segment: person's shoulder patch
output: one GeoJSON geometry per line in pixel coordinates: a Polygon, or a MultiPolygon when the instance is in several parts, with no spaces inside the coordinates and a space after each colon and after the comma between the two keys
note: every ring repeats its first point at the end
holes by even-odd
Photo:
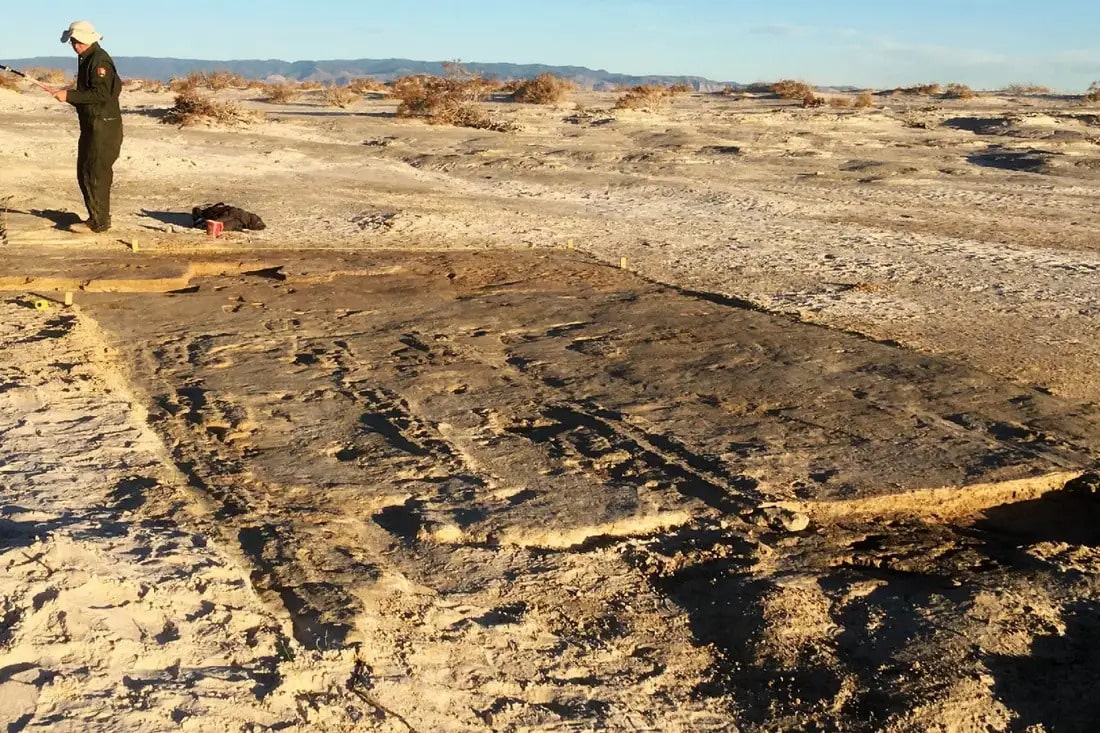
{"type": "Polygon", "coordinates": [[[105,67],[102,66],[98,66],[96,72],[99,77],[105,77],[107,73],[107,71],[105,67]]]}

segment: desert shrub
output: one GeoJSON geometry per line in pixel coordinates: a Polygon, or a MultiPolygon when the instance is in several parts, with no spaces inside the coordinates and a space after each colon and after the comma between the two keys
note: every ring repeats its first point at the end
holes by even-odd
{"type": "Polygon", "coordinates": [[[446,61],[441,64],[444,78],[458,82],[464,82],[480,78],[480,75],[465,68],[462,64],[461,60],[446,61]]]}
{"type": "Polygon", "coordinates": [[[487,98],[490,88],[480,77],[461,79],[416,75],[399,78],[390,85],[394,94],[400,101],[397,112],[397,117],[422,119],[430,124],[447,125],[502,131],[511,131],[515,126],[493,120],[479,103],[487,98]]]}
{"type": "Polygon", "coordinates": [[[523,80],[516,83],[510,97],[511,101],[523,103],[538,104],[551,104],[563,101],[575,88],[575,84],[571,81],[557,77],[549,73],[539,75],[533,79],[523,80]]]}
{"type": "Polygon", "coordinates": [[[745,89],[745,93],[756,94],[770,94],[774,93],[775,82],[755,82],[748,85],[745,89]]]}
{"type": "Polygon", "coordinates": [[[475,90],[486,99],[491,92],[499,92],[505,87],[506,83],[494,77],[485,77],[479,72],[472,71],[463,66],[460,60],[456,60],[442,63],[444,78],[456,84],[466,85],[471,92],[475,90]]]}
{"type": "Polygon", "coordinates": [[[246,88],[250,82],[238,74],[226,71],[215,71],[202,75],[204,86],[213,91],[219,91],[230,88],[246,88]]]}
{"type": "Polygon", "coordinates": [[[828,101],[830,107],[837,108],[850,108],[853,104],[851,99],[847,97],[831,97],[828,101]]]}
{"type": "Polygon", "coordinates": [[[164,82],[159,80],[137,79],[125,81],[123,86],[131,87],[135,89],[151,93],[162,93],[168,89],[168,85],[164,82]]]}
{"type": "Polygon", "coordinates": [[[342,86],[331,84],[325,86],[322,91],[322,99],[326,106],[336,107],[343,109],[360,100],[361,96],[346,86],[342,86]]]}
{"type": "Polygon", "coordinates": [[[196,90],[190,90],[177,94],[174,105],[162,119],[162,123],[186,126],[207,122],[230,125],[235,124],[246,124],[255,120],[255,114],[242,109],[239,105],[231,102],[221,102],[203,95],[196,90]]]}
{"type": "Polygon", "coordinates": [[[1045,95],[1051,93],[1051,89],[1045,86],[1033,84],[1012,84],[999,91],[1003,94],[1010,95],[1045,95]]]}
{"type": "Polygon", "coordinates": [[[276,83],[266,85],[263,89],[263,100],[278,104],[284,104],[291,101],[297,97],[299,93],[298,87],[290,83],[276,83]]]}
{"type": "Polygon", "coordinates": [[[853,105],[857,108],[869,108],[874,106],[874,95],[869,91],[864,90],[856,98],[853,105]]]}
{"type": "Polygon", "coordinates": [[[322,90],[325,86],[319,81],[313,80],[299,81],[299,88],[304,91],[313,91],[322,90]]]}
{"type": "Polygon", "coordinates": [[[802,100],[802,104],[803,108],[815,108],[824,106],[826,102],[825,98],[818,96],[812,92],[805,95],[802,100]]]}
{"type": "Polygon", "coordinates": [[[22,91],[17,78],[13,75],[6,72],[0,72],[0,89],[4,89],[18,92],[22,91]]]}
{"type": "Polygon", "coordinates": [[[387,86],[378,80],[371,77],[361,77],[350,80],[347,86],[349,90],[357,94],[362,95],[372,92],[384,91],[387,86]]]}
{"type": "Polygon", "coordinates": [[[1100,102],[1100,80],[1092,83],[1083,97],[1086,102],[1100,102]]]}
{"type": "Polygon", "coordinates": [[[895,93],[923,96],[932,96],[940,94],[944,88],[938,83],[929,83],[896,89],[895,93]]]}
{"type": "Polygon", "coordinates": [[[403,100],[407,96],[414,95],[420,91],[436,77],[425,75],[407,75],[396,79],[389,83],[392,94],[396,97],[403,100]]]}
{"type": "Polygon", "coordinates": [[[690,84],[682,82],[671,85],[668,88],[670,93],[674,95],[687,94],[693,93],[696,89],[690,84]]]}
{"type": "Polygon", "coordinates": [[[178,94],[185,94],[194,91],[204,84],[204,75],[197,72],[193,72],[185,77],[172,79],[169,83],[170,89],[178,94]]]}
{"type": "Polygon", "coordinates": [[[816,96],[813,87],[805,82],[794,80],[782,80],[771,84],[770,91],[782,99],[800,100],[804,100],[808,97],[816,96]]]}
{"type": "Polygon", "coordinates": [[[445,61],[441,63],[444,78],[458,80],[462,80],[474,76],[471,72],[463,67],[461,61],[456,59],[452,61],[445,61]]]}
{"type": "Polygon", "coordinates": [[[410,75],[393,80],[390,86],[396,96],[403,101],[408,97],[416,98],[425,95],[444,95],[450,100],[469,103],[484,102],[495,87],[495,83],[487,81],[477,76],[462,78],[449,77],[444,78],[427,75],[410,75]]]}
{"type": "Polygon", "coordinates": [[[913,95],[917,97],[935,97],[936,95],[943,94],[944,88],[942,84],[917,84],[916,86],[908,87],[899,87],[893,90],[893,94],[898,95],[913,95]]]}
{"type": "Polygon", "coordinates": [[[952,83],[947,86],[944,91],[944,97],[952,99],[971,99],[977,96],[975,92],[967,85],[959,83],[952,83]]]}
{"type": "Polygon", "coordinates": [[[650,109],[659,107],[665,104],[673,95],[668,86],[646,84],[630,88],[615,102],[614,109],[650,109]]]}

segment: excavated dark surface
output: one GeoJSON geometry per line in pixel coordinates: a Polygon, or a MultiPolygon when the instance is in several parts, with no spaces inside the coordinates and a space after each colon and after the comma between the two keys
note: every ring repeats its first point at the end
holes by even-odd
{"type": "MultiPolygon", "coordinates": [[[[969,487],[1084,471],[1095,460],[1098,412],[942,359],[650,283],[567,253],[381,253],[284,262],[263,272],[198,280],[188,295],[85,294],[82,306],[121,348],[175,463],[208,506],[207,525],[240,547],[259,590],[290,613],[298,640],[323,648],[377,640],[376,616],[388,612],[429,618],[423,597],[393,591],[395,576],[432,596],[492,609],[466,621],[506,646],[517,624],[537,622],[556,636],[558,646],[500,653],[511,680],[609,646],[627,650],[591,670],[599,685],[637,685],[654,675],[690,684],[702,708],[727,711],[748,728],[784,730],[798,719],[828,730],[874,730],[912,718],[914,698],[931,706],[964,695],[1000,695],[1006,706],[1023,705],[1037,692],[1020,681],[1017,657],[993,644],[963,643],[1006,587],[1046,589],[1058,565],[1023,548],[1026,543],[1073,542],[1090,552],[1099,538],[1082,519],[1094,504],[1074,505],[1072,526],[1059,528],[1051,498],[996,507],[976,496],[970,513],[953,524],[910,518],[835,517],[802,530],[760,505],[780,500],[858,504],[950,486],[964,497],[969,487]],[[905,677],[924,663],[928,689],[905,677]],[[1044,517],[1042,527],[1021,523],[1021,514],[1044,517]]],[[[192,498],[149,491],[135,498],[150,515],[173,515],[192,498]]],[[[597,698],[571,710],[554,708],[550,719],[607,721],[597,698]]],[[[462,657],[447,629],[419,629],[407,643],[440,646],[462,657]]],[[[545,712],[507,719],[516,724],[546,723],[545,712]]],[[[501,710],[481,710],[481,720],[501,722],[501,710]]],[[[1082,635],[1096,634],[1081,608],[1082,635]]]]}

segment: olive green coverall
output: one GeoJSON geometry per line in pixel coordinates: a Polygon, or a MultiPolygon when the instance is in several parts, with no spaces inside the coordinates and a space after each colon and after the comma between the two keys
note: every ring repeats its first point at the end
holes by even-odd
{"type": "Polygon", "coordinates": [[[110,195],[113,179],[113,166],[119,157],[123,136],[123,130],[119,101],[122,85],[111,56],[96,42],[80,55],[76,88],[67,92],[66,101],[74,106],[78,114],[80,129],[77,162],[77,178],[89,215],[88,225],[95,232],[107,231],[111,226],[110,195]]]}

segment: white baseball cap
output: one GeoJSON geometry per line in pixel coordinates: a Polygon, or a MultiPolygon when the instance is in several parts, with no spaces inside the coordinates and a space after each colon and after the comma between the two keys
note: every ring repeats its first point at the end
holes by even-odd
{"type": "Polygon", "coordinates": [[[71,23],[68,29],[62,33],[61,40],[62,43],[68,43],[72,39],[84,44],[90,45],[96,43],[103,38],[89,21],[76,21],[71,23]]]}

